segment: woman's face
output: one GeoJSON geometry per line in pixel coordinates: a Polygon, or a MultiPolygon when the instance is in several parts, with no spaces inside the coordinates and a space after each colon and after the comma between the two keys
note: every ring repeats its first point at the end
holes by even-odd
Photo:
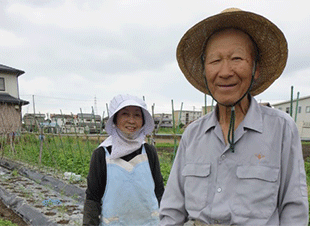
{"type": "Polygon", "coordinates": [[[128,106],[124,108],[123,108],[117,112],[116,119],[116,126],[124,133],[130,135],[139,130],[140,130],[143,124],[143,116],[141,108],[136,106],[128,106]]]}

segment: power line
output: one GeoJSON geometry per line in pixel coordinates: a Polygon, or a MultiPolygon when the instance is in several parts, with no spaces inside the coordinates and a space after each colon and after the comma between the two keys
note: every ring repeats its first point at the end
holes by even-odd
{"type": "Polygon", "coordinates": [[[25,94],[27,95],[20,94],[20,96],[32,96],[44,98],[55,99],[69,100],[72,101],[93,101],[93,99],[74,99],[70,98],[56,97],[47,96],[37,95],[33,95],[25,94]]]}

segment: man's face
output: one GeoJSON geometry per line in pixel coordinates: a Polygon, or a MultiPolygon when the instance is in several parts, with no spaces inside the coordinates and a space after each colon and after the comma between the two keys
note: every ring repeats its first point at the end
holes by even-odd
{"type": "MultiPolygon", "coordinates": [[[[251,78],[254,62],[254,47],[252,41],[249,36],[241,31],[233,29],[228,29],[219,32],[213,35],[208,42],[206,47],[205,64],[205,73],[209,89],[214,98],[220,103],[227,105],[231,105],[238,101],[247,91],[251,82],[251,78]]],[[[256,70],[254,78],[257,79],[258,73],[256,70]]]]}

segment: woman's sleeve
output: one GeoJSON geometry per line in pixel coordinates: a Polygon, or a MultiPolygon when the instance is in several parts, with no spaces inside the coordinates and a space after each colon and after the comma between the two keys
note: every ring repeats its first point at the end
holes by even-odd
{"type": "Polygon", "coordinates": [[[103,148],[98,148],[93,152],[92,157],[90,163],[89,173],[87,179],[86,199],[85,201],[84,208],[83,221],[83,225],[99,225],[99,218],[101,211],[101,200],[105,190],[106,182],[106,168],[105,153],[103,148]]]}
{"type": "Polygon", "coordinates": [[[147,144],[146,145],[146,150],[148,157],[151,170],[155,185],[155,194],[157,198],[158,202],[159,205],[161,200],[161,199],[164,192],[164,186],[163,179],[160,168],[160,165],[157,153],[155,147],[151,145],[147,144]]]}
{"type": "Polygon", "coordinates": [[[86,199],[84,205],[83,221],[83,225],[88,225],[86,226],[95,225],[99,225],[100,223],[99,217],[101,210],[101,204],[92,200],[86,199]]]}

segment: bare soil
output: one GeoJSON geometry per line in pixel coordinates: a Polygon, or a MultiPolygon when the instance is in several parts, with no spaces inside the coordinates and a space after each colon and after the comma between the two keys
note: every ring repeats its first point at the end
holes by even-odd
{"type": "Polygon", "coordinates": [[[28,224],[18,215],[13,211],[10,209],[5,205],[4,205],[2,201],[0,199],[0,219],[7,220],[11,221],[11,222],[20,226],[27,226],[28,224]]]}
{"type": "Polygon", "coordinates": [[[308,144],[304,144],[302,147],[304,160],[305,160],[310,157],[310,143],[306,143],[308,144]]]}

